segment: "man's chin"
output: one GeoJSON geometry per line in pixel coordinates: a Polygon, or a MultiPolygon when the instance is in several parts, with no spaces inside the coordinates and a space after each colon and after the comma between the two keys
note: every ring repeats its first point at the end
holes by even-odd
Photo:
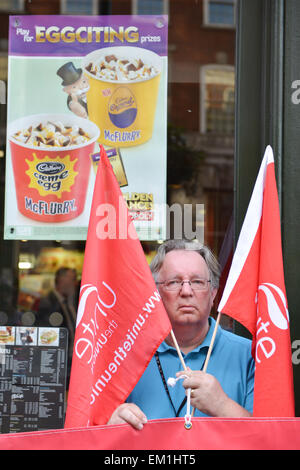
{"type": "Polygon", "coordinates": [[[181,315],[176,322],[176,326],[183,326],[188,325],[195,324],[199,323],[199,319],[195,314],[191,313],[185,313],[181,315]]]}

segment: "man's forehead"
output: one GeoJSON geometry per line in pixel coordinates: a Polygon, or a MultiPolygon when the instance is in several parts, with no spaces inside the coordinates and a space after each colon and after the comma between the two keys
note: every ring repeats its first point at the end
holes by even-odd
{"type": "Polygon", "coordinates": [[[204,259],[201,254],[196,251],[188,250],[172,250],[166,254],[165,258],[162,265],[161,269],[165,270],[172,269],[177,269],[179,270],[184,267],[199,267],[199,269],[203,269],[203,267],[207,267],[206,263],[204,259]]]}

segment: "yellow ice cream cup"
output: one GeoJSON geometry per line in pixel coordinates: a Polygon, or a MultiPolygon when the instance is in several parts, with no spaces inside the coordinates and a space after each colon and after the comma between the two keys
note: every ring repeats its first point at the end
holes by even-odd
{"type": "Polygon", "coordinates": [[[97,125],[100,130],[99,142],[107,146],[120,147],[136,146],[144,143],[150,139],[152,135],[162,66],[161,58],[156,53],[142,48],[125,46],[106,48],[94,51],[86,56],[83,63],[84,71],[89,80],[89,89],[87,93],[87,102],[89,119],[97,125]]]}

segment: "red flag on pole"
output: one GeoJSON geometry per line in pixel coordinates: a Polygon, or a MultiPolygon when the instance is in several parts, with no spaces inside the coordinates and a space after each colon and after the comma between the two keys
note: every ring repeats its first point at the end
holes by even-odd
{"type": "Polygon", "coordinates": [[[254,408],[253,416],[285,417],[294,416],[294,399],[289,320],[285,287],[282,254],[280,216],[274,166],[274,160],[272,148],[268,146],[265,153],[237,244],[228,278],[218,310],[234,318],[246,327],[251,333],[253,337],[253,353],[255,360],[254,408]]]}
{"type": "Polygon", "coordinates": [[[96,178],[87,238],[78,311],[65,427],[83,427],[96,424],[105,424],[117,406],[125,400],[141,376],[158,346],[170,332],[171,326],[155,284],[133,224],[129,216],[126,204],[104,149],[101,147],[100,160],[96,178]]]}

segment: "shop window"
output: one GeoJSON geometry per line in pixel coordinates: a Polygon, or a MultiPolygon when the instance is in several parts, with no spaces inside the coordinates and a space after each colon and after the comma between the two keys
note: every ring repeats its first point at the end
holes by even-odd
{"type": "Polygon", "coordinates": [[[228,66],[211,65],[202,67],[201,72],[201,93],[200,101],[201,123],[201,133],[213,134],[232,135],[234,134],[235,117],[234,112],[235,96],[234,92],[235,78],[234,67],[228,66]]]}
{"type": "Polygon", "coordinates": [[[61,12],[62,14],[66,14],[87,15],[98,14],[98,0],[61,0],[61,12]]]}
{"type": "MultiPolygon", "coordinates": [[[[41,4],[48,8],[47,14],[88,15],[109,13],[115,15],[152,15],[169,14],[169,68],[168,109],[169,113],[168,144],[168,204],[189,204],[195,208],[197,204],[205,207],[205,218],[204,239],[218,254],[232,210],[234,127],[234,66],[235,32],[234,25],[235,1],[229,1],[143,0],[53,0],[49,2],[43,0],[0,0],[1,8],[6,2],[10,8],[24,5],[31,14],[38,14],[41,4]],[[213,26],[218,25],[215,29],[201,26],[203,18],[203,3],[206,11],[205,24],[213,26]],[[199,66],[202,72],[199,78],[199,66]]],[[[3,250],[6,256],[1,266],[2,285],[0,285],[1,311],[8,316],[2,321],[16,324],[25,312],[36,313],[39,299],[53,286],[54,273],[61,261],[73,265],[73,256],[78,260],[82,259],[84,252],[83,243],[77,242],[67,246],[54,241],[57,234],[53,233],[53,242],[33,241],[29,242],[5,241],[10,250],[3,250]],[[68,258],[63,258],[68,250],[68,258]],[[20,264],[15,266],[17,258],[20,264]]],[[[6,83],[8,38],[4,35],[0,43],[0,80],[6,83]]],[[[153,255],[158,243],[142,242],[148,260],[153,255]]],[[[4,158],[0,159],[3,189],[4,187],[4,158]]],[[[198,220],[193,211],[193,231],[198,220]]],[[[5,114],[3,111],[3,132],[5,132],[5,114]]],[[[5,142],[5,136],[0,134],[0,142],[5,142]]],[[[79,278],[82,270],[79,266],[77,272],[79,278]]]]}
{"type": "Polygon", "coordinates": [[[236,7],[236,0],[204,0],[203,7],[204,5],[204,24],[211,26],[234,27],[235,23],[236,7]]]}
{"type": "Polygon", "coordinates": [[[132,10],[133,14],[137,14],[141,15],[146,14],[167,14],[168,12],[168,0],[132,0],[132,10]]]}
{"type": "Polygon", "coordinates": [[[17,308],[17,312],[15,318],[17,324],[23,324],[23,316],[30,311],[33,325],[38,319],[38,311],[40,299],[47,296],[54,287],[54,283],[55,273],[61,268],[69,268],[75,270],[79,281],[81,277],[84,255],[84,242],[67,242],[59,243],[22,241],[20,247],[18,265],[19,270],[17,308]]]}

